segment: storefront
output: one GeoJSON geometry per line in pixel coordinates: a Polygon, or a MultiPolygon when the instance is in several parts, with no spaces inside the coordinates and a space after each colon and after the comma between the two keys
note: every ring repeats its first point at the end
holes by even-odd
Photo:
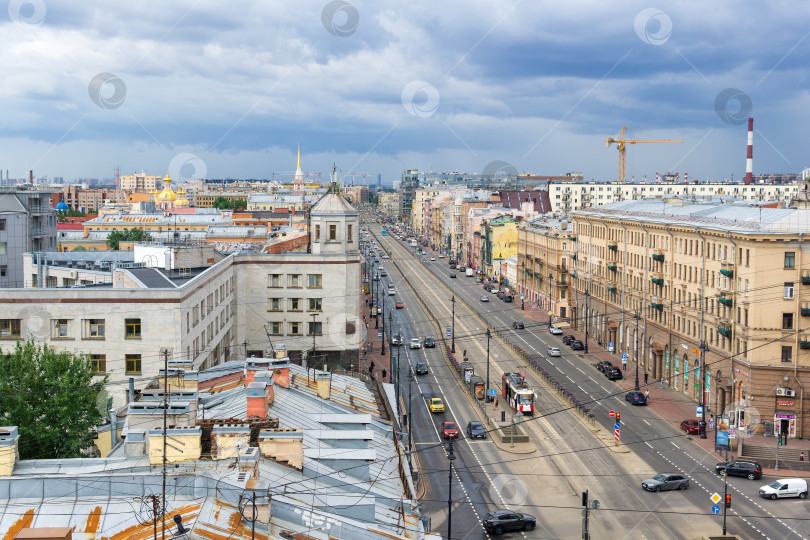
{"type": "Polygon", "coordinates": [[[776,436],[787,432],[788,438],[796,438],[796,417],[795,413],[787,411],[776,411],[774,418],[774,431],[776,436]]]}

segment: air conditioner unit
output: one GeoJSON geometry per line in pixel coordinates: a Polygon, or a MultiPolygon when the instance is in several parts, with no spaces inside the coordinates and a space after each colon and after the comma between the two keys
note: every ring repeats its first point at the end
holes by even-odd
{"type": "Polygon", "coordinates": [[[784,388],[785,394],[783,394],[787,397],[795,397],[796,393],[795,390],[786,388],[785,390],[784,388]]]}
{"type": "Polygon", "coordinates": [[[787,389],[781,387],[777,387],[776,391],[776,395],[779,396],[786,396],[786,393],[787,389]]]}

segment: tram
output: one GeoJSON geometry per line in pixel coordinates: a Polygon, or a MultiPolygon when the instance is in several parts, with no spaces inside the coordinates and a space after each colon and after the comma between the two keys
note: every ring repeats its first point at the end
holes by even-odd
{"type": "Polygon", "coordinates": [[[534,393],[525,382],[525,376],[520,373],[504,373],[502,376],[502,394],[511,408],[517,412],[529,415],[534,414],[534,393]]]}

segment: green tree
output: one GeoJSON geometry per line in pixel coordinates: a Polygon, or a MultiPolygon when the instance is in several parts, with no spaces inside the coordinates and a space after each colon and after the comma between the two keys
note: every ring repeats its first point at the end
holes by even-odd
{"type": "Polygon", "coordinates": [[[120,231],[113,231],[108,234],[107,239],[107,244],[111,250],[118,250],[120,246],[120,242],[132,241],[133,242],[142,242],[151,241],[153,238],[149,233],[141,229],[133,228],[132,229],[120,231]]]}
{"type": "Polygon", "coordinates": [[[3,375],[0,379],[0,425],[17,426],[20,433],[19,451],[21,459],[46,458],[68,458],[83,457],[82,452],[92,446],[96,427],[102,420],[98,398],[104,399],[103,408],[107,409],[106,396],[103,389],[107,376],[94,381],[95,371],[86,355],[53,351],[44,344],[38,346],[32,339],[25,342],[18,341],[13,350],[6,352],[0,351],[0,371],[3,375]]]}
{"type": "Polygon", "coordinates": [[[213,207],[217,209],[224,210],[228,210],[238,208],[246,208],[248,203],[243,199],[237,199],[230,201],[222,196],[218,196],[213,203],[213,207]]]}

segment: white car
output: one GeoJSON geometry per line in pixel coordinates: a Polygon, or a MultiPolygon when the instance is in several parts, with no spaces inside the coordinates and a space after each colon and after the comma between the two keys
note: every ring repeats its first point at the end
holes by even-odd
{"type": "Polygon", "coordinates": [[[444,256],[443,254],[439,254],[438,256],[440,259],[445,257],[444,256]]]}
{"type": "Polygon", "coordinates": [[[435,257],[431,257],[430,260],[431,262],[435,262],[436,260],[436,258],[435,257]]]}
{"type": "Polygon", "coordinates": [[[561,335],[563,334],[563,330],[559,327],[554,326],[550,326],[549,331],[552,335],[561,335]]]}
{"type": "Polygon", "coordinates": [[[390,256],[386,254],[385,254],[381,257],[384,259],[390,259],[390,256]]]}
{"type": "Polygon", "coordinates": [[[422,347],[421,340],[418,338],[413,338],[410,340],[409,347],[411,349],[421,349],[422,347]]]}
{"type": "Polygon", "coordinates": [[[547,355],[550,357],[560,357],[561,355],[560,349],[556,347],[552,347],[548,349],[547,350],[547,355]]]}
{"type": "Polygon", "coordinates": [[[480,297],[481,302],[489,302],[489,298],[485,295],[484,295],[480,297]]]}

